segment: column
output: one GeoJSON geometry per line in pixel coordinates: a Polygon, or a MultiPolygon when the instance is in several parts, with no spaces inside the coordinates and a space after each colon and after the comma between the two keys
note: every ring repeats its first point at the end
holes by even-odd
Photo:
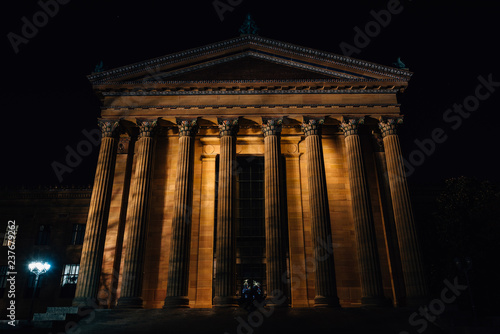
{"type": "Polygon", "coordinates": [[[239,129],[238,124],[238,119],[219,119],[220,145],[218,196],[216,243],[216,269],[214,306],[236,306],[235,268],[236,264],[235,243],[234,198],[236,194],[235,189],[236,151],[236,135],[239,129]]]}
{"type": "Polygon", "coordinates": [[[394,306],[398,307],[402,305],[401,303],[404,298],[405,292],[404,282],[398,243],[391,198],[389,181],[387,173],[386,162],[382,135],[378,132],[372,130],[372,145],[374,153],[374,160],[376,168],[379,192],[379,203],[383,217],[383,221],[385,234],[385,239],[387,246],[389,263],[391,270],[391,279],[393,299],[394,306]]]}
{"type": "Polygon", "coordinates": [[[366,176],[360,139],[358,132],[359,126],[364,123],[364,118],[355,118],[345,119],[343,118],[340,126],[344,133],[346,146],[348,174],[352,198],[352,206],[356,239],[358,262],[361,273],[362,304],[367,305],[388,305],[388,301],[384,297],[379,259],[371,205],[366,176]]]}
{"type": "Polygon", "coordinates": [[[101,130],[102,135],[101,144],[91,199],[87,221],[86,230],[82,251],[77,288],[76,289],[75,297],[71,303],[75,306],[79,306],[88,299],[96,299],[99,287],[99,281],[102,263],[108,220],[115,166],[118,140],[117,136],[118,122],[114,121],[100,120],[98,124],[101,130]]]}
{"type": "Polygon", "coordinates": [[[402,123],[402,118],[380,118],[379,127],[382,133],[387,165],[387,171],[389,182],[398,242],[402,264],[406,295],[406,301],[408,306],[417,306],[423,303],[428,295],[427,285],[424,278],[422,256],[416,232],[416,228],[413,216],[408,188],[405,174],[403,161],[399,139],[397,133],[397,125],[402,123]]]}
{"type": "Polygon", "coordinates": [[[265,166],[265,224],[266,246],[266,268],[267,290],[267,305],[280,306],[287,306],[286,297],[286,261],[284,247],[286,237],[283,226],[281,198],[287,195],[282,193],[280,159],[281,161],[281,147],[280,140],[282,125],[282,119],[263,119],[262,129],[264,136],[265,166]]]}
{"type": "Polygon", "coordinates": [[[190,251],[193,189],[194,151],[195,136],[198,129],[197,119],[190,120],[178,120],[177,122],[179,129],[179,146],[178,151],[177,174],[175,185],[174,209],[174,213],[172,221],[172,238],[169,261],[169,267],[167,289],[164,308],[175,307],[189,307],[188,289],[189,287],[189,271],[190,251]]]}
{"type": "Polygon", "coordinates": [[[306,152],[310,210],[311,214],[312,235],[314,251],[314,259],[316,267],[315,276],[315,287],[316,291],[315,302],[315,306],[320,306],[339,307],[339,300],[337,296],[336,283],[332,241],[331,226],[327,190],[321,135],[321,127],[324,123],[324,119],[314,119],[304,117],[304,122],[302,126],[306,138],[307,152],[306,152]]]}
{"type": "Polygon", "coordinates": [[[149,220],[149,207],[151,192],[151,183],[153,168],[154,149],[155,143],[154,135],[157,128],[157,120],[136,120],[139,127],[139,138],[137,142],[138,149],[135,166],[135,176],[132,188],[130,194],[130,206],[127,215],[126,227],[127,235],[127,241],[124,259],[124,265],[122,273],[122,281],[120,295],[118,300],[117,307],[122,308],[142,308],[143,304],[142,293],[142,285],[144,258],[146,243],[147,224],[149,220]]]}

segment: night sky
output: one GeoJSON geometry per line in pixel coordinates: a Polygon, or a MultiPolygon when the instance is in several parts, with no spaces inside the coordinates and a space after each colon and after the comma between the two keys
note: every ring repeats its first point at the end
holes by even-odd
{"type": "MultiPolygon", "coordinates": [[[[321,1],[279,1],[223,0],[219,2],[238,4],[220,18],[211,0],[203,1],[64,1],[59,8],[26,42],[19,45],[17,54],[9,40],[9,32],[22,36],[23,16],[31,23],[41,8],[37,1],[7,2],[2,10],[2,53],[3,59],[2,112],[3,148],[1,185],[61,185],[50,165],[54,161],[64,162],[67,146],[74,148],[84,137],[81,131],[96,128],[96,121],[99,116],[99,104],[86,77],[101,60],[108,69],[239,36],[238,30],[247,13],[251,13],[260,29],[261,36],[342,55],[341,42],[354,45],[355,27],[363,30],[374,18],[371,13],[386,9],[390,1],[351,1],[347,2],[321,1]]],[[[401,99],[406,124],[400,130],[405,159],[418,147],[414,141],[428,139],[436,128],[441,128],[447,137],[409,176],[409,182],[416,185],[438,183],[449,177],[464,175],[499,182],[498,165],[498,127],[500,118],[500,73],[498,43],[500,4],[494,1],[438,1],[402,0],[399,14],[392,14],[390,23],[377,34],[354,57],[390,66],[399,56],[414,74],[408,89],[401,99]],[[487,79],[489,75],[499,86],[459,125],[458,120],[446,122],[442,116],[454,105],[472,101],[481,76],[487,79]]],[[[71,174],[65,174],[62,185],[92,185],[99,148],[94,148],[92,154],[84,158],[71,174]]]]}

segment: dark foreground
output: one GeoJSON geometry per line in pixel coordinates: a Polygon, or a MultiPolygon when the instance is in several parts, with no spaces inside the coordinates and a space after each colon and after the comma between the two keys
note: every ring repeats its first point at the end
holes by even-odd
{"type": "Polygon", "coordinates": [[[413,318],[414,325],[410,324],[409,317],[416,310],[384,308],[295,309],[246,310],[242,308],[235,309],[185,309],[167,310],[159,309],[137,310],[94,310],[86,317],[77,322],[68,322],[64,324],[55,324],[56,328],[31,328],[22,323],[15,329],[8,329],[2,324],[1,333],[47,333],[88,334],[158,333],[249,334],[272,333],[343,333],[376,333],[391,334],[424,333],[428,334],[439,333],[457,333],[500,334],[500,318],[481,318],[474,323],[467,313],[448,312],[437,319],[433,319],[433,323],[420,316],[413,318]]]}

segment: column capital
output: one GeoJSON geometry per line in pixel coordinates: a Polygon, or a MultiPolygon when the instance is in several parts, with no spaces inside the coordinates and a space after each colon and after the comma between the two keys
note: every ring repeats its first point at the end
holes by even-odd
{"type": "Polygon", "coordinates": [[[225,119],[221,118],[217,118],[220,135],[220,137],[227,136],[235,136],[237,133],[239,129],[239,124],[238,118],[229,118],[225,119]]]}
{"type": "Polygon", "coordinates": [[[148,137],[152,137],[155,135],[157,128],[157,120],[143,119],[137,119],[137,124],[139,128],[139,138],[148,137]]]}
{"type": "Polygon", "coordinates": [[[193,119],[182,119],[178,118],[176,121],[178,126],[179,132],[179,137],[189,136],[194,137],[197,133],[199,128],[198,124],[198,120],[197,118],[193,119]]]}
{"type": "Polygon", "coordinates": [[[396,135],[397,133],[397,126],[403,123],[403,117],[401,116],[399,117],[380,117],[379,122],[379,127],[381,131],[382,135],[382,137],[385,137],[389,135],[396,135]]]}
{"type": "Polygon", "coordinates": [[[262,131],[264,135],[264,137],[266,137],[270,135],[278,135],[281,133],[282,129],[283,118],[264,118],[263,116],[262,120],[263,124],[262,125],[262,131]]]}
{"type": "Polygon", "coordinates": [[[347,137],[351,135],[358,135],[359,128],[359,124],[360,125],[364,124],[364,117],[346,117],[342,116],[340,127],[343,131],[343,132],[346,138],[347,137]]]}
{"type": "Polygon", "coordinates": [[[321,128],[324,123],[324,118],[319,118],[303,117],[303,122],[301,126],[304,133],[306,137],[312,135],[321,135],[321,128]]]}
{"type": "Polygon", "coordinates": [[[102,138],[109,137],[116,137],[118,134],[119,122],[115,120],[98,120],[98,125],[100,129],[102,134],[102,138]]]}

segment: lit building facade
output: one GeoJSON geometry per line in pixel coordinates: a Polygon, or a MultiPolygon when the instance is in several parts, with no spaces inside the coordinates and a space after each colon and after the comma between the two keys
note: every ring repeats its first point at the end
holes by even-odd
{"type": "Polygon", "coordinates": [[[244,282],[258,282],[269,305],[292,307],[418,304],[427,292],[397,131],[402,119],[397,97],[407,87],[411,72],[290,44],[249,34],[225,41],[90,75],[89,79],[102,102],[100,125],[102,138],[83,246],[74,305],[79,305],[89,298],[97,298],[103,307],[137,308],[237,306],[244,282]]]}

